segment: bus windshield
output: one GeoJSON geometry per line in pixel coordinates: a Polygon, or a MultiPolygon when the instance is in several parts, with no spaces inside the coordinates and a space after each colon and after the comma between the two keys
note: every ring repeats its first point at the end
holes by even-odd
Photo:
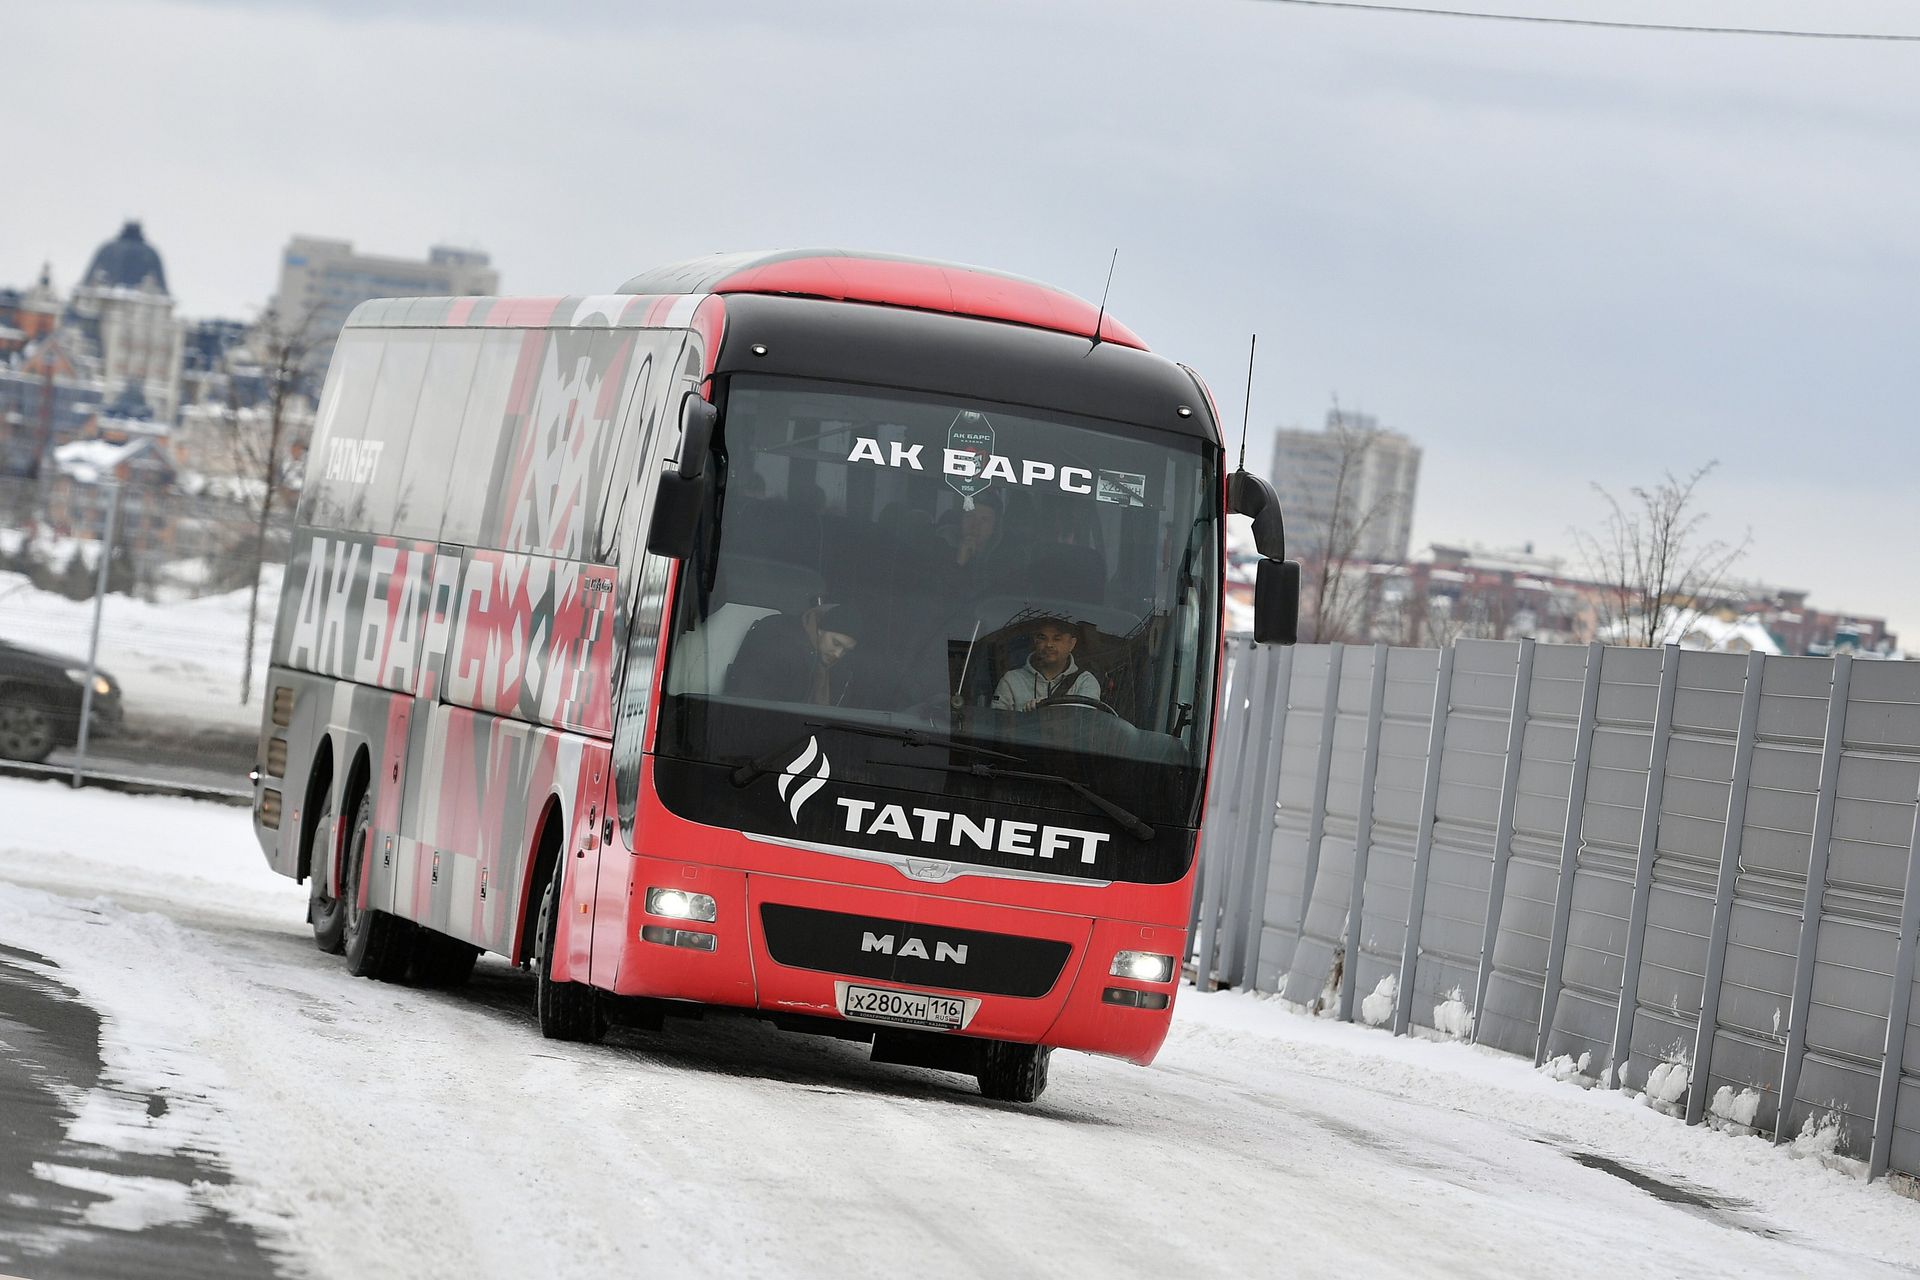
{"type": "Polygon", "coordinates": [[[835,779],[1098,814],[1079,788],[1091,789],[1147,824],[1196,825],[1218,625],[1219,485],[1213,446],[1197,438],[1043,410],[812,381],[738,377],[726,389],[709,520],[701,553],[682,568],[659,748],[662,755],[734,766],[844,727],[832,764],[835,779]],[[944,752],[889,749],[916,734],[939,736],[944,752]]]}

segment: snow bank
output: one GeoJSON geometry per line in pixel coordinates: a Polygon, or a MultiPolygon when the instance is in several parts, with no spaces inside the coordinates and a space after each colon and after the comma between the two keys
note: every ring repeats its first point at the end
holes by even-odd
{"type": "Polygon", "coordinates": [[[1803,1124],[1800,1132],[1790,1144],[1791,1153],[1802,1158],[1845,1155],[1845,1135],[1838,1112],[1830,1110],[1809,1115],[1803,1124]]]}
{"type": "Polygon", "coordinates": [[[1758,1089],[1748,1088],[1737,1092],[1730,1086],[1720,1086],[1709,1105],[1710,1114],[1733,1124],[1750,1129],[1754,1122],[1763,1096],[1758,1089]]]}
{"type": "Polygon", "coordinates": [[[1584,1052],[1576,1059],[1569,1055],[1560,1055],[1549,1059],[1537,1070],[1556,1081],[1573,1083],[1585,1088],[1592,1088],[1594,1081],[1589,1072],[1591,1054],[1584,1052]]]}
{"type": "Polygon", "coordinates": [[[1377,1027],[1389,1024],[1395,1010],[1397,998],[1397,975],[1389,974],[1380,979],[1373,992],[1361,1000],[1361,1016],[1368,1025],[1377,1027]]]}
{"type": "Polygon", "coordinates": [[[1444,1035],[1457,1040],[1471,1039],[1474,1023],[1474,1014],[1464,1001],[1462,989],[1456,985],[1445,1001],[1435,1006],[1433,1017],[1433,1028],[1444,1035]]]}
{"type": "Polygon", "coordinates": [[[1690,1081],[1691,1070],[1689,1062],[1683,1059],[1660,1062],[1652,1069],[1641,1097],[1651,1107],[1677,1108],[1683,1103],[1690,1081]]]}

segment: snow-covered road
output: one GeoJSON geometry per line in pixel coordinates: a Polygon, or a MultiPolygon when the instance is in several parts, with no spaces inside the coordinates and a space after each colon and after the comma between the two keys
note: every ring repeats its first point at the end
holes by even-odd
{"type": "MultiPolygon", "coordinates": [[[[529,1018],[526,976],[484,960],[470,989],[445,994],[357,980],[313,948],[302,920],[303,890],[266,872],[241,810],[0,779],[0,958],[44,989],[67,990],[100,1014],[98,1079],[52,1086],[69,1159],[28,1161],[0,1147],[0,1273],[71,1275],[127,1233],[250,1232],[287,1274],[368,1275],[1328,1275],[1920,1274],[1920,1205],[1751,1139],[1685,1127],[1620,1096],[1586,1094],[1498,1054],[1304,1019],[1265,999],[1184,992],[1168,1048],[1149,1070],[1070,1054],[1055,1059],[1051,1091],[1032,1109],[986,1103],[968,1079],[867,1062],[864,1049],[728,1016],[625,1032],[591,1049],[543,1041],[529,1018]],[[87,1147],[140,1153],[165,1174],[101,1174],[87,1147]]],[[[0,1043],[17,1034],[0,1002],[0,1043]]]]}

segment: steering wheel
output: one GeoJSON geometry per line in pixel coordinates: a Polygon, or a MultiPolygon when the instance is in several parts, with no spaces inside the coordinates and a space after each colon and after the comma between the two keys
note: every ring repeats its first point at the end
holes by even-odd
{"type": "Polygon", "coordinates": [[[1094,708],[1119,718],[1120,714],[1116,709],[1099,698],[1070,694],[1064,694],[1049,697],[1035,701],[1032,706],[1036,709],[1052,706],[1078,706],[1094,708]]]}

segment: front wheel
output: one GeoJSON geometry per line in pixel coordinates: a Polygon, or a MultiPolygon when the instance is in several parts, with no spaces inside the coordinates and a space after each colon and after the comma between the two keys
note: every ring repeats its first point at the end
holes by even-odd
{"type": "Polygon", "coordinates": [[[553,980],[552,974],[565,861],[557,858],[542,897],[536,931],[536,1013],[543,1036],[552,1039],[597,1044],[604,1036],[607,1024],[596,990],[585,984],[553,980]]]}
{"type": "Polygon", "coordinates": [[[345,873],[342,885],[343,947],[349,971],[355,975],[397,982],[407,971],[411,957],[413,925],[389,913],[365,905],[371,838],[372,803],[370,795],[361,795],[347,846],[345,873]]]}
{"type": "Polygon", "coordinates": [[[1047,1088],[1051,1047],[1017,1044],[995,1041],[985,1046],[983,1064],[977,1076],[982,1094],[989,1099],[1026,1104],[1036,1101],[1047,1088]]]}

